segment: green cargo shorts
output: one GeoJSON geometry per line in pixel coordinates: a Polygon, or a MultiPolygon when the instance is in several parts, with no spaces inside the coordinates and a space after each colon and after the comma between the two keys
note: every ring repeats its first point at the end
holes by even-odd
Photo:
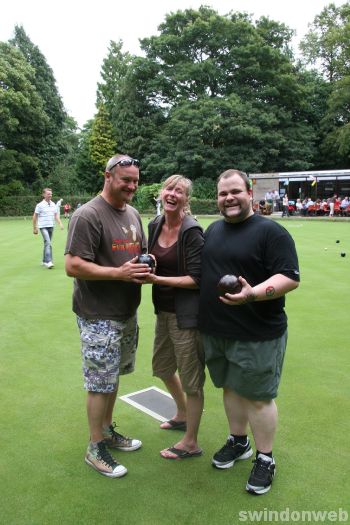
{"type": "Polygon", "coordinates": [[[215,386],[219,388],[225,387],[248,399],[257,400],[269,400],[276,397],[281,376],[287,341],[287,330],[281,337],[272,340],[259,342],[253,341],[238,341],[202,334],[206,362],[211,378],[215,386]]]}

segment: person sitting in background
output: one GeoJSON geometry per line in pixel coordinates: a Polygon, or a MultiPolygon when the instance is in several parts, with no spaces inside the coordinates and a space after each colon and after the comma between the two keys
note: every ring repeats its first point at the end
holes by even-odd
{"type": "Polygon", "coordinates": [[[297,214],[301,215],[303,207],[302,203],[300,198],[299,197],[296,201],[296,210],[297,214]]]}
{"type": "Polygon", "coordinates": [[[261,199],[259,202],[259,213],[262,215],[267,215],[267,211],[266,202],[264,199],[261,199]]]}
{"type": "Polygon", "coordinates": [[[310,198],[309,197],[306,204],[306,208],[307,214],[310,214],[311,213],[311,209],[313,209],[314,203],[314,201],[310,198]]]}
{"type": "Polygon", "coordinates": [[[342,216],[345,215],[346,210],[350,204],[349,198],[346,195],[342,200],[340,205],[341,213],[342,216]]]}
{"type": "Polygon", "coordinates": [[[329,212],[329,206],[326,198],[321,201],[321,207],[320,205],[321,213],[324,215],[329,212]]]}

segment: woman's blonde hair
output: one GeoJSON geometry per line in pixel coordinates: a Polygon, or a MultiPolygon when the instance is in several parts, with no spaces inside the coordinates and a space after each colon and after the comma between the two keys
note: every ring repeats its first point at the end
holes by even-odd
{"type": "Polygon", "coordinates": [[[174,174],[167,178],[162,184],[161,191],[164,189],[170,189],[174,187],[178,184],[183,185],[187,199],[187,202],[184,208],[184,213],[190,216],[191,212],[189,203],[193,188],[192,181],[182,175],[178,174],[174,174]]]}

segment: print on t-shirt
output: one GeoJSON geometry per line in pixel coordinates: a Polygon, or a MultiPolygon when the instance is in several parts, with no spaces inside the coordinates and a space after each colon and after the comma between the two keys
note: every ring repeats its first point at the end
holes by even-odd
{"type": "Polygon", "coordinates": [[[137,229],[135,225],[131,224],[129,229],[123,226],[122,228],[123,232],[126,236],[126,238],[120,239],[113,239],[112,244],[112,251],[126,251],[132,255],[141,253],[140,242],[136,240],[137,238],[137,229]]]}

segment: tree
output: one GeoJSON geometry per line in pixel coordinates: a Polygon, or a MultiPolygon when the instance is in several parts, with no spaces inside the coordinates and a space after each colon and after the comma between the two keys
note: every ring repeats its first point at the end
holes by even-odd
{"type": "Polygon", "coordinates": [[[116,152],[116,146],[113,138],[112,127],[108,118],[108,114],[104,105],[102,103],[98,109],[97,115],[95,117],[92,124],[91,133],[89,139],[89,148],[90,158],[96,170],[97,175],[103,173],[107,162],[116,152]]]}
{"type": "Polygon", "coordinates": [[[102,82],[99,82],[97,86],[97,97],[96,106],[99,107],[102,103],[112,123],[114,122],[116,126],[115,135],[117,135],[116,103],[116,99],[119,93],[132,59],[131,55],[127,52],[123,53],[122,49],[123,43],[121,39],[118,42],[110,41],[107,57],[104,59],[101,70],[101,74],[102,82]]]}
{"type": "Polygon", "coordinates": [[[33,84],[35,85],[38,95],[42,98],[44,110],[48,120],[45,131],[45,139],[41,144],[41,150],[39,153],[39,164],[41,172],[41,176],[44,178],[48,177],[52,168],[64,155],[68,153],[68,146],[66,142],[68,127],[66,123],[67,115],[64,109],[61,97],[58,92],[54,75],[44,56],[36,45],[32,43],[22,26],[15,26],[14,37],[10,42],[13,46],[20,50],[28,64],[33,68],[34,72],[33,84]]]}
{"type": "Polygon", "coordinates": [[[330,96],[328,100],[328,110],[322,122],[323,129],[325,130],[323,141],[321,145],[321,150],[325,156],[332,161],[334,166],[338,168],[346,168],[350,167],[350,75],[347,75],[333,84],[333,88],[330,96]]]}
{"type": "Polygon", "coordinates": [[[118,134],[117,141],[119,150],[141,160],[142,162],[142,182],[146,181],[150,182],[158,179],[145,170],[147,164],[143,161],[148,155],[152,155],[153,151],[159,147],[159,139],[165,119],[162,108],[152,100],[153,92],[153,80],[156,68],[153,63],[140,57],[135,57],[133,60],[123,81],[115,101],[115,105],[114,116],[117,120],[118,126],[118,134]]]}
{"type": "MultiPolygon", "coordinates": [[[[149,69],[149,63],[138,57],[134,57],[127,53],[122,53],[122,41],[116,42],[111,41],[106,58],[103,63],[101,71],[102,82],[98,83],[97,100],[97,107],[103,104],[105,125],[108,120],[111,125],[112,137],[114,141],[114,152],[127,153],[134,157],[142,160],[149,150],[152,142],[159,129],[159,119],[163,117],[161,111],[148,102],[146,91],[149,87],[148,83],[154,72],[149,69]]],[[[143,172],[142,181],[146,180],[143,172]]]]}
{"type": "Polygon", "coordinates": [[[314,20],[307,35],[300,46],[305,56],[305,63],[318,65],[329,84],[328,95],[325,99],[327,103],[327,107],[320,121],[320,139],[319,150],[322,164],[328,167],[344,168],[350,166],[350,101],[349,97],[350,77],[350,49],[348,44],[350,39],[350,6],[348,2],[341,6],[337,7],[333,4],[329,4],[314,20]]]}
{"type": "Polygon", "coordinates": [[[43,100],[38,93],[35,86],[35,72],[25,59],[22,53],[12,45],[0,42],[0,174],[1,184],[5,185],[14,180],[18,180],[23,188],[31,186],[36,180],[40,179],[40,160],[39,156],[46,132],[49,120],[44,108],[43,100]]]}
{"type": "Polygon", "coordinates": [[[36,45],[32,43],[22,26],[15,26],[14,38],[9,42],[21,51],[27,61],[33,68],[35,72],[34,81],[37,91],[43,99],[45,111],[49,117],[51,127],[55,130],[61,130],[64,124],[66,116],[62,101],[57,89],[56,82],[52,69],[48,64],[44,56],[36,45]]]}
{"type": "Polygon", "coordinates": [[[350,37],[350,5],[347,1],[344,5],[337,7],[332,3],[325,7],[320,14],[316,16],[313,22],[310,26],[310,30],[300,44],[300,48],[303,53],[306,64],[318,64],[325,77],[329,82],[333,82],[339,79],[346,74],[350,74],[350,50],[348,45],[350,37]]]}
{"type": "Polygon", "coordinates": [[[77,131],[78,127],[76,121],[71,117],[66,117],[65,126],[63,132],[63,139],[66,145],[67,153],[59,159],[57,163],[54,164],[47,179],[48,186],[52,186],[55,190],[55,195],[68,195],[73,194],[86,193],[86,189],[80,185],[80,181],[75,169],[76,163],[76,158],[78,150],[79,138],[77,131]]]}
{"type": "Polygon", "coordinates": [[[200,177],[195,180],[193,187],[193,197],[201,199],[216,199],[217,193],[217,187],[216,182],[211,178],[204,177],[200,177]]]}
{"type": "Polygon", "coordinates": [[[96,193],[101,190],[102,184],[102,178],[95,165],[92,161],[90,155],[90,142],[92,131],[93,121],[92,119],[87,122],[78,136],[78,144],[75,167],[77,178],[77,186],[78,192],[87,193],[96,193]]]}
{"type": "MultiPolygon", "coordinates": [[[[142,107],[155,108],[163,114],[163,122],[156,132],[150,132],[143,161],[145,179],[159,181],[166,174],[180,172],[195,179],[199,177],[216,177],[218,171],[233,165],[247,171],[298,169],[310,167],[314,155],[315,129],[307,121],[304,101],[305,89],[301,84],[298,69],[294,66],[289,43],[293,32],[284,25],[262,18],[254,25],[247,14],[235,13],[222,17],[209,7],[201,7],[198,11],[190,9],[169,14],[159,28],[161,34],[141,40],[141,46],[146,56],[133,70],[133,99],[142,93],[142,107]]],[[[126,114],[123,123],[125,129],[130,129],[136,125],[126,114]]],[[[124,107],[131,108],[130,90],[125,93],[124,107]]]]}

